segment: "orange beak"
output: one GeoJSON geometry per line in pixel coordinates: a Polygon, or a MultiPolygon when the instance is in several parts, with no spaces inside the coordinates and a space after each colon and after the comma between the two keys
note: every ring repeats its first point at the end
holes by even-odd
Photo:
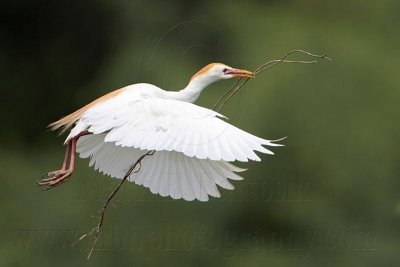
{"type": "Polygon", "coordinates": [[[254,78],[255,76],[256,75],[252,72],[247,70],[237,69],[228,69],[225,73],[225,74],[229,74],[233,76],[233,77],[240,78],[254,78]]]}

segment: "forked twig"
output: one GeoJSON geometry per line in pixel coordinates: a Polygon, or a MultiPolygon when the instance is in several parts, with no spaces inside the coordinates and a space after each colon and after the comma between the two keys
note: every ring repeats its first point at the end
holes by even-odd
{"type": "Polygon", "coordinates": [[[89,260],[94,249],[98,241],[100,230],[103,224],[106,209],[109,204],[121,187],[122,185],[132,173],[136,173],[140,171],[141,167],[141,163],[143,159],[147,156],[152,156],[155,152],[156,151],[152,150],[139,157],[138,160],[133,164],[132,164],[121,181],[118,185],[112,192],[107,199],[100,210],[99,211],[100,215],[98,223],[91,231],[83,235],[79,238],[78,242],[89,236],[93,234],[95,234],[95,238],[92,246],[88,255],[87,260],[89,260]],[[138,166],[140,167],[136,170],[134,169],[138,166]]]}
{"type": "MultiPolygon", "coordinates": [[[[316,63],[316,60],[304,61],[306,60],[286,60],[289,56],[295,53],[300,53],[305,54],[312,57],[331,60],[326,54],[322,55],[315,54],[302,50],[293,50],[289,52],[284,56],[280,59],[276,60],[272,60],[265,63],[258,67],[254,72],[254,75],[269,69],[278,64],[283,63],[311,64],[316,63]]],[[[226,92],[222,95],[215,105],[214,104],[213,110],[219,112],[222,108],[239,90],[242,87],[247,83],[250,78],[241,78],[236,81],[234,85],[226,92]]]]}

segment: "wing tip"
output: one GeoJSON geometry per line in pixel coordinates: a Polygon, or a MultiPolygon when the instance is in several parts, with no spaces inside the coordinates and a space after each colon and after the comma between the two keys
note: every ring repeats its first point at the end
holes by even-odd
{"type": "Polygon", "coordinates": [[[283,144],[277,144],[274,142],[279,142],[284,140],[288,138],[287,136],[277,139],[273,140],[268,140],[269,142],[269,144],[267,145],[272,146],[286,146],[283,144]]]}

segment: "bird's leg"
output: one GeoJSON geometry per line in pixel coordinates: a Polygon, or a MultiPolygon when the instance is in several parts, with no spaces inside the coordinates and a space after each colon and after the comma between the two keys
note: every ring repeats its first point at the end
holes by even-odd
{"type": "Polygon", "coordinates": [[[66,170],[68,162],[70,158],[71,146],[72,142],[70,140],[67,145],[63,163],[61,169],[53,171],[47,173],[42,176],[41,182],[49,181],[49,180],[53,179],[53,177],[64,174],[66,170]],[[47,177],[49,178],[44,178],[47,177]]]}
{"type": "Polygon", "coordinates": [[[43,189],[46,190],[50,189],[67,181],[74,171],[76,147],[78,139],[82,136],[89,134],[86,130],[73,138],[68,142],[64,159],[62,166],[60,170],[53,171],[46,174],[42,177],[41,181],[36,184],[42,186],[48,186],[43,189]],[[69,162],[69,166],[67,170],[68,161],[69,162]]]}

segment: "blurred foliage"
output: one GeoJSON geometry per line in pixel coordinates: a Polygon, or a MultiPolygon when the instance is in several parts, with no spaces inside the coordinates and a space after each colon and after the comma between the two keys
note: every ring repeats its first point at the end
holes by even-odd
{"type": "MultiPolygon", "coordinates": [[[[400,193],[398,158],[399,145],[398,104],[400,96],[397,60],[400,55],[400,2],[392,0],[377,1],[318,1],[312,0],[272,1],[116,1],[96,0],[74,1],[11,1],[3,0],[0,4],[0,69],[2,76],[0,115],[2,124],[0,159],[1,173],[0,266],[68,266],[85,263],[91,266],[123,265],[128,266],[309,266],[369,266],[398,264],[400,193]],[[90,262],[84,262],[91,240],[72,245],[80,235],[90,230],[96,222],[97,211],[108,192],[116,185],[116,181],[95,172],[87,166],[87,161],[79,159],[76,173],[67,184],[45,193],[32,186],[41,173],[57,167],[63,156],[62,138],[46,131],[46,125],[108,91],[136,82],[149,82],[171,90],[181,89],[197,69],[210,62],[223,62],[232,66],[253,69],[267,60],[278,58],[294,48],[326,53],[334,60],[313,65],[282,65],[262,74],[248,84],[223,111],[235,125],[264,138],[288,137],[283,148],[276,148],[274,157],[263,155],[263,163],[248,163],[244,181],[234,183],[237,190],[230,192],[221,189],[222,197],[206,203],[178,201],[151,195],[147,189],[127,183],[107,213],[101,241],[90,262]]],[[[204,93],[198,103],[209,108],[233,81],[225,81],[211,86],[204,93]]]]}

